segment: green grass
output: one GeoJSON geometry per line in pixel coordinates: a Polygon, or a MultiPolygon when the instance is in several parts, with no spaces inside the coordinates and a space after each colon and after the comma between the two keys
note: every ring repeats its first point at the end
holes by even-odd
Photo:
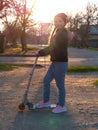
{"type": "Polygon", "coordinates": [[[97,87],[98,87],[98,80],[95,80],[93,84],[97,87]]]}
{"type": "Polygon", "coordinates": [[[68,71],[69,72],[88,72],[91,71],[89,72],[94,71],[98,71],[98,66],[69,66],[68,71]]]}
{"type": "Polygon", "coordinates": [[[10,55],[17,54],[17,55],[19,54],[23,54],[25,52],[26,53],[30,53],[35,52],[39,50],[37,47],[30,45],[27,46],[27,51],[22,51],[22,48],[20,44],[17,45],[13,47],[7,48],[6,48],[4,53],[2,54],[5,55],[10,55]]]}
{"type": "Polygon", "coordinates": [[[27,46],[28,51],[29,50],[33,50],[31,51],[35,50],[34,51],[39,49],[33,46],[27,46]]]}
{"type": "MultiPolygon", "coordinates": [[[[98,66],[69,66],[68,68],[68,72],[87,72],[98,71],[98,66]]],[[[0,71],[9,71],[19,67],[29,66],[30,65],[24,64],[12,64],[0,63],[0,71]]]]}
{"type": "Polygon", "coordinates": [[[98,50],[97,46],[96,48],[92,47],[88,47],[88,49],[98,51],[98,50]]]}
{"type": "Polygon", "coordinates": [[[14,69],[18,67],[17,65],[11,64],[0,63],[0,71],[9,71],[14,69]]]}
{"type": "MultiPolygon", "coordinates": [[[[39,48],[29,45],[27,46],[27,50],[33,50],[31,51],[36,50],[39,48]]],[[[17,45],[12,49],[17,50],[21,50],[22,46],[19,44],[17,45]]]]}
{"type": "Polygon", "coordinates": [[[15,69],[19,67],[24,67],[29,66],[31,65],[25,64],[10,64],[4,63],[0,63],[0,71],[9,71],[15,69]]]}

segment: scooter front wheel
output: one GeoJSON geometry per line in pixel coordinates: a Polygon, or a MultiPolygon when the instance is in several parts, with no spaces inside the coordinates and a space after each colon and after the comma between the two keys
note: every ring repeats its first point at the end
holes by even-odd
{"type": "Polygon", "coordinates": [[[23,112],[25,110],[25,106],[24,103],[22,103],[18,105],[18,111],[23,112]]]}

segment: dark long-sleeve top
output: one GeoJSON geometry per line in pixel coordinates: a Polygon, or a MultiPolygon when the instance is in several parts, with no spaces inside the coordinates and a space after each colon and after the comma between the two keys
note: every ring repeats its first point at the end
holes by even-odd
{"type": "Polygon", "coordinates": [[[68,49],[67,51],[68,45],[67,30],[64,28],[62,29],[57,30],[55,35],[53,36],[52,41],[49,46],[39,51],[39,55],[42,56],[46,56],[46,55],[50,54],[51,60],[53,62],[68,62],[68,49]]]}

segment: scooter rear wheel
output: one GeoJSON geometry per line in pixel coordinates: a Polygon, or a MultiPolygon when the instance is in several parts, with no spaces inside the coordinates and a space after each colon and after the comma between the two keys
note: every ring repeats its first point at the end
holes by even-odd
{"type": "Polygon", "coordinates": [[[18,105],[18,111],[23,112],[25,109],[25,105],[22,103],[18,105]]]}
{"type": "Polygon", "coordinates": [[[33,110],[34,108],[33,109],[33,104],[29,102],[27,104],[29,110],[33,110]]]}

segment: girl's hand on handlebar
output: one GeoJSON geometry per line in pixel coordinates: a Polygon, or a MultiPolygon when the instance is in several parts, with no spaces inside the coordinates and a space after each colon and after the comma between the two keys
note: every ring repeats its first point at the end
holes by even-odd
{"type": "Polygon", "coordinates": [[[39,57],[40,56],[38,51],[35,55],[37,57],[39,57]]]}

